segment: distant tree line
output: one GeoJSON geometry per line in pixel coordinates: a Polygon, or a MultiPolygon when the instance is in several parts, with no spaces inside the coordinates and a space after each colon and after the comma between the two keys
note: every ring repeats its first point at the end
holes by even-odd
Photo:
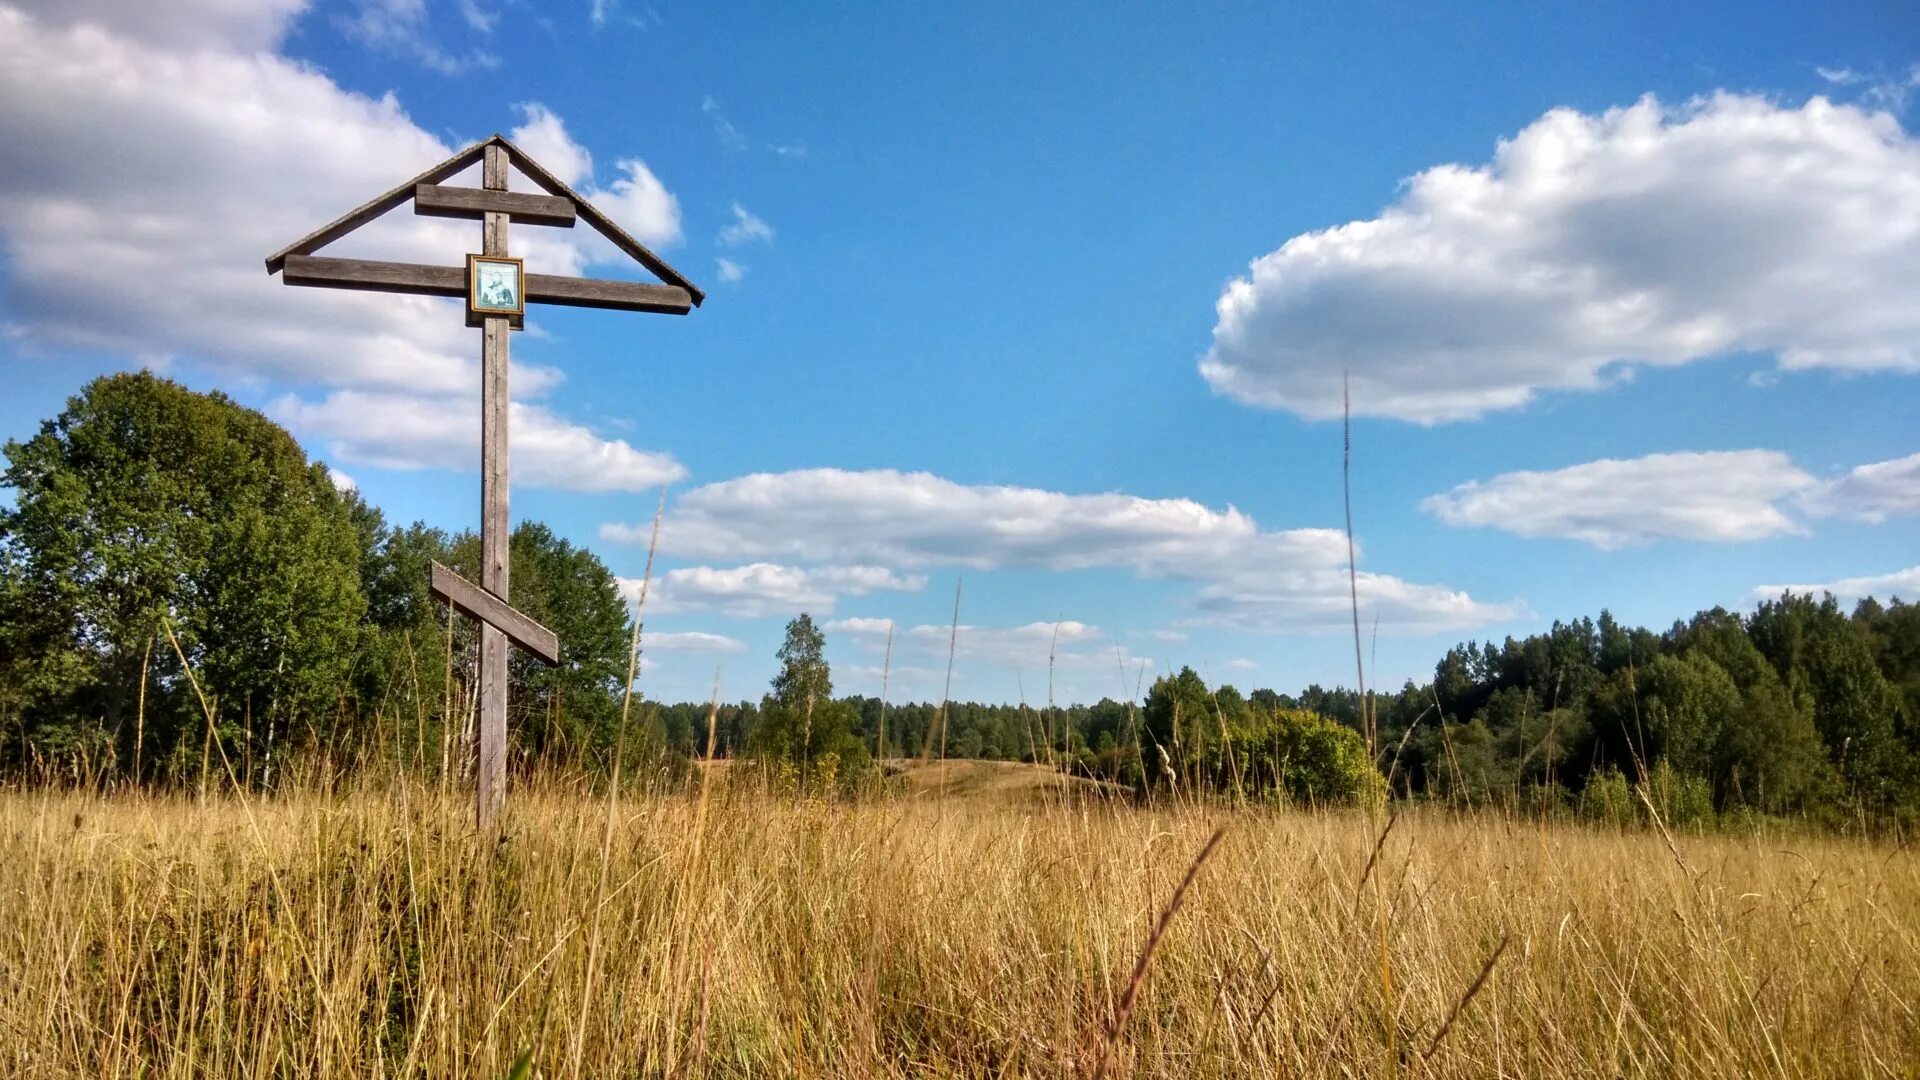
{"type": "MultiPolygon", "coordinates": [[[[597,557],[529,521],[510,538],[512,602],[559,634],[565,662],[552,670],[514,653],[509,741],[515,768],[553,765],[600,772],[614,761],[671,775],[706,753],[761,763],[769,781],[816,794],[858,789],[899,759],[937,756],[1027,761],[1152,795],[1204,794],[1338,805],[1390,796],[1630,821],[1651,811],[1678,825],[1764,815],[1846,826],[1920,819],[1920,607],[1897,600],[1842,609],[1833,599],[1783,594],[1742,615],[1715,607],[1661,633],[1621,625],[1604,611],[1522,639],[1457,645],[1439,660],[1432,680],[1369,697],[1313,685],[1297,695],[1209,685],[1189,667],[1157,678],[1142,700],[1039,707],[835,696],[822,630],[805,614],[789,624],[773,682],[759,699],[728,704],[635,702],[623,736],[620,717],[634,624],[613,576],[597,557]]],[[[372,767],[456,773],[466,766],[476,680],[475,630],[427,594],[428,565],[435,560],[477,579],[477,536],[394,524],[306,457],[284,429],[231,401],[140,372],[95,379],[31,439],[7,443],[0,515],[0,776],[192,784],[231,768],[240,782],[270,787],[292,767],[334,778],[372,767]]]]}
{"type": "MultiPolygon", "coordinates": [[[[1142,790],[1231,792],[1323,802],[1351,802],[1384,793],[1460,805],[1575,812],[1614,822],[1645,816],[1649,802],[1667,824],[1707,824],[1722,818],[1790,817],[1832,826],[1920,820],[1920,605],[1866,599],[1846,613],[1832,597],[1784,594],[1743,615],[1712,608],[1661,633],[1622,626],[1605,611],[1522,639],[1456,645],[1438,662],[1433,680],[1364,699],[1350,690],[1312,686],[1298,695],[1209,685],[1189,667],[1156,680],[1143,701],[1057,707],[971,703],[892,703],[855,695],[833,702],[831,731],[883,759],[931,755],[1036,762],[1142,790]],[[1380,735],[1371,755],[1362,737],[1370,713],[1380,735]]],[[[713,745],[720,756],[763,754],[766,703],[743,702],[716,708],[713,745]]],[[[709,706],[660,706],[663,741],[680,754],[705,750],[709,706]]]]}

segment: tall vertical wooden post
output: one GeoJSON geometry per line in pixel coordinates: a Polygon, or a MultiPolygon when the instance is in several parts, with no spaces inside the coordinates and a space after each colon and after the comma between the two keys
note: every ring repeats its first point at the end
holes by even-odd
{"type": "MultiPolygon", "coordinates": [[[[503,601],[509,600],[509,459],[508,454],[510,318],[489,315],[483,319],[482,372],[482,587],[503,601]]],[[[507,639],[499,628],[484,622],[481,627],[481,682],[476,765],[477,823],[482,832],[494,830],[504,798],[506,779],[506,725],[508,674],[507,639]]],[[[509,255],[509,213],[488,212],[483,215],[482,254],[498,256],[509,255]]],[[[508,156],[503,146],[488,144],[483,159],[483,188],[490,191],[507,191],[508,156]]]]}

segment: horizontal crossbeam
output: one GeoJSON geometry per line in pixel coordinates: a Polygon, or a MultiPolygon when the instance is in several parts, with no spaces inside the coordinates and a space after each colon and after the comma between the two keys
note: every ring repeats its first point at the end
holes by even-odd
{"type": "MultiPolygon", "coordinates": [[[[287,255],[282,276],[285,284],[436,296],[465,297],[467,289],[465,268],[303,255],[287,255]]],[[[540,274],[526,274],[526,301],[531,303],[686,315],[694,305],[688,290],[675,286],[540,274]]]]}
{"type": "Polygon", "coordinates": [[[564,227],[572,227],[577,219],[573,200],[557,196],[424,184],[415,187],[414,206],[417,215],[478,220],[487,212],[507,213],[515,223],[564,227]]]}
{"type": "Polygon", "coordinates": [[[501,600],[491,592],[469,582],[438,562],[432,562],[430,574],[430,589],[433,595],[451,604],[468,615],[498,629],[517,646],[534,655],[550,666],[557,666],[560,661],[558,640],[555,634],[501,600]]]}

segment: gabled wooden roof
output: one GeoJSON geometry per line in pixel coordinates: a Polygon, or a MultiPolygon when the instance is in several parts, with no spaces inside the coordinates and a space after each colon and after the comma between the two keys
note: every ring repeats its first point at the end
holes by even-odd
{"type": "Polygon", "coordinates": [[[703,291],[578,194],[501,135],[496,134],[463,149],[442,162],[351,211],[265,259],[269,274],[281,272],[289,255],[308,255],[411,199],[418,184],[438,184],[479,161],[488,145],[502,146],[514,166],[549,194],[571,200],[579,217],[666,284],[685,289],[696,307],[705,299],[703,291]]]}

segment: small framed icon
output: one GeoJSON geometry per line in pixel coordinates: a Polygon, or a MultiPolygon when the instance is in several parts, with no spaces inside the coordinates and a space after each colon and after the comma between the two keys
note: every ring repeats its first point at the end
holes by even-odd
{"type": "Polygon", "coordinates": [[[523,261],[518,258],[499,256],[485,256],[468,254],[468,306],[470,314],[476,316],[508,316],[516,319],[524,315],[525,299],[525,275],[523,261]]]}

